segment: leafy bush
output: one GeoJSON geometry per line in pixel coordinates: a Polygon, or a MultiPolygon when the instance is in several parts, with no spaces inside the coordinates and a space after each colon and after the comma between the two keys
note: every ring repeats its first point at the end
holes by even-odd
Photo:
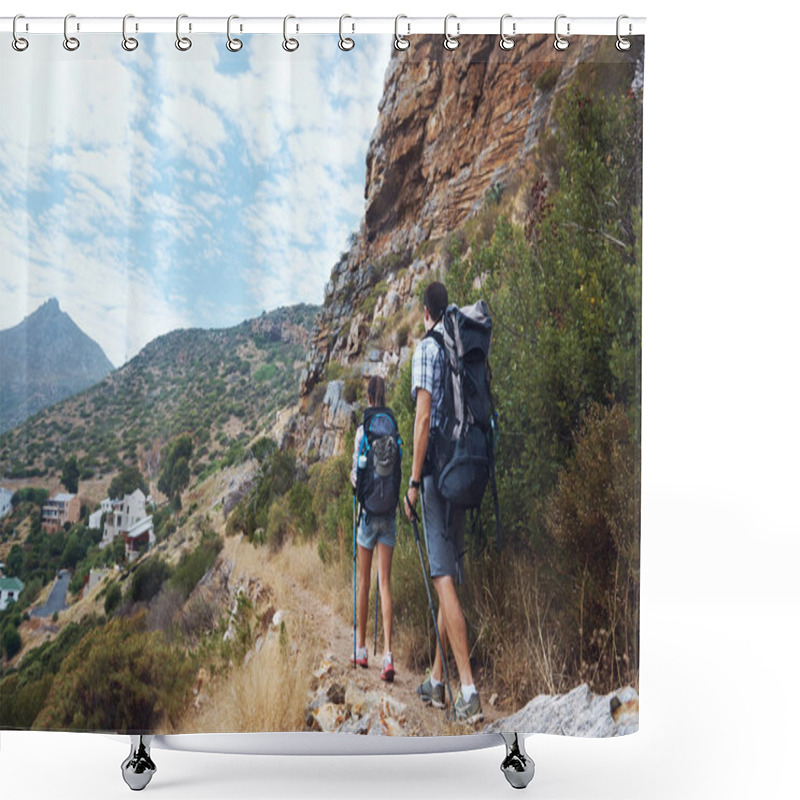
{"type": "Polygon", "coordinates": [[[49,498],[49,493],[47,489],[41,488],[26,487],[16,491],[12,497],[12,507],[16,508],[23,503],[33,503],[41,508],[49,498]]]}
{"type": "Polygon", "coordinates": [[[640,477],[639,450],[632,434],[632,426],[624,407],[617,405],[607,409],[595,404],[588,412],[571,461],[559,477],[558,484],[546,507],[547,529],[559,547],[561,569],[566,574],[562,584],[567,586],[567,596],[580,598],[578,605],[570,604],[571,628],[577,640],[573,653],[577,661],[574,665],[590,684],[616,685],[636,678],[638,666],[638,616],[640,517],[640,477]]]}
{"type": "Polygon", "coordinates": [[[131,602],[146,602],[152,599],[160,590],[162,585],[170,576],[171,571],[169,565],[162,561],[160,557],[156,556],[144,560],[135,570],[128,593],[128,597],[131,602]]]}
{"type": "Polygon", "coordinates": [[[351,455],[354,435],[350,434],[345,445],[345,453],[314,464],[309,470],[309,488],[312,495],[312,510],[316,519],[321,525],[318,542],[318,552],[323,561],[342,560],[348,550],[347,543],[352,538],[352,492],[349,480],[351,455]]]}
{"type": "Polygon", "coordinates": [[[118,582],[114,582],[107,591],[104,602],[104,611],[107,616],[111,616],[116,609],[120,604],[122,600],[122,593],[121,588],[118,582]]]}
{"type": "Polygon", "coordinates": [[[168,647],[160,631],[149,633],[144,630],[144,613],[130,619],[119,617],[86,635],[65,660],[54,682],[44,707],[35,720],[33,728],[43,730],[109,731],[131,733],[155,731],[162,721],[176,721],[186,705],[194,669],[191,660],[168,647]]]}
{"type": "Polygon", "coordinates": [[[0,682],[0,725],[4,728],[29,729],[45,702],[55,677],[49,673],[34,681],[23,683],[18,673],[14,673],[0,682]]]}
{"type": "Polygon", "coordinates": [[[193,551],[182,556],[169,581],[170,585],[180,592],[183,599],[187,599],[199,581],[213,565],[222,547],[222,541],[217,534],[209,536],[204,536],[197,548],[193,551]]]}
{"type": "Polygon", "coordinates": [[[121,499],[125,496],[133,493],[138,487],[146,497],[148,493],[148,488],[143,476],[137,466],[127,466],[117,475],[112,480],[108,489],[108,496],[112,499],[121,499]]]}
{"type": "Polygon", "coordinates": [[[19,652],[22,647],[22,641],[21,636],[16,628],[12,625],[7,624],[3,629],[0,635],[0,645],[5,656],[9,660],[13,659],[19,652]]]}

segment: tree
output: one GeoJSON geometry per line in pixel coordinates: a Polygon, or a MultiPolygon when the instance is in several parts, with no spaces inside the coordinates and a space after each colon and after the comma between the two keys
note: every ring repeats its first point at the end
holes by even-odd
{"type": "Polygon", "coordinates": [[[0,642],[2,645],[2,649],[5,653],[7,659],[11,659],[21,650],[22,642],[19,632],[12,625],[7,625],[3,630],[0,642]]]}
{"type": "Polygon", "coordinates": [[[119,473],[114,478],[109,486],[108,493],[109,498],[120,500],[126,495],[132,494],[138,487],[146,497],[148,493],[147,485],[141,472],[137,466],[127,466],[119,473]]]}
{"type": "Polygon", "coordinates": [[[158,489],[168,496],[176,507],[180,507],[180,494],[188,485],[190,479],[189,460],[193,452],[193,442],[191,436],[187,433],[178,437],[167,447],[167,451],[162,460],[162,469],[158,484],[158,489]]]}
{"type": "Polygon", "coordinates": [[[63,463],[62,468],[61,482],[68,492],[74,494],[78,493],[78,487],[80,472],[76,455],[73,454],[63,463]]]}

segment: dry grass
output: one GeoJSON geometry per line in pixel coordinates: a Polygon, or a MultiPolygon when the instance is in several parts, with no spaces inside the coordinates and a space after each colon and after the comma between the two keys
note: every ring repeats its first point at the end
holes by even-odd
{"type": "Polygon", "coordinates": [[[287,621],[284,635],[274,631],[266,636],[262,650],[254,654],[247,664],[235,670],[212,690],[208,700],[191,720],[178,726],[180,731],[209,732],[297,731],[305,728],[305,709],[313,671],[316,649],[309,646],[307,632],[301,619],[293,615],[287,621]]]}
{"type": "Polygon", "coordinates": [[[296,610],[295,587],[318,590],[324,569],[312,544],[288,545],[276,554],[263,547],[257,548],[242,536],[225,540],[222,557],[234,563],[230,581],[234,584],[254,578],[269,589],[270,602],[282,609],[291,609],[280,628],[271,627],[264,637],[260,652],[253,649],[243,665],[235,668],[215,679],[203,691],[207,696],[198,710],[190,709],[185,718],[175,726],[176,731],[215,732],[295,731],[304,729],[307,699],[321,646],[307,618],[296,610]]]}

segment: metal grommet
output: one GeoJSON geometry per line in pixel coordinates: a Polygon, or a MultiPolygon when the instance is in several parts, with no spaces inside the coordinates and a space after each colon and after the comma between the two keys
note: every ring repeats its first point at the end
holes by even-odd
{"type": "Polygon", "coordinates": [[[68,29],[68,21],[72,18],[76,18],[76,14],[66,14],[64,21],[64,38],[63,47],[70,52],[77,50],[80,45],[80,41],[75,37],[69,36],[68,29]]]}
{"type": "MultiPolygon", "coordinates": [[[[505,34],[504,29],[504,23],[506,19],[512,18],[512,14],[503,14],[500,20],[500,40],[499,44],[500,48],[507,51],[513,49],[516,43],[514,39],[505,34]]],[[[516,24],[515,21],[512,25],[512,37],[516,32],[516,24]]]]}
{"type": "Polygon", "coordinates": [[[179,14],[176,20],[176,40],[175,45],[177,49],[184,52],[190,49],[192,45],[192,42],[190,38],[182,36],[180,32],[180,25],[181,19],[189,18],[187,14],[179,14]]]}
{"type": "Polygon", "coordinates": [[[17,30],[17,21],[26,17],[20,14],[15,16],[13,19],[12,32],[13,39],[12,40],[12,46],[15,51],[22,52],[28,48],[29,44],[28,40],[18,35],[17,30]]]}
{"type": "Polygon", "coordinates": [[[121,47],[127,51],[131,52],[137,49],[139,45],[137,38],[127,36],[127,20],[135,18],[131,13],[124,16],[122,24],[122,40],[121,47]]]}
{"type": "MultiPolygon", "coordinates": [[[[620,33],[620,22],[624,19],[628,19],[628,16],[624,15],[620,15],[617,19],[616,31],[617,41],[615,45],[618,50],[622,52],[627,51],[631,46],[631,42],[627,39],[623,38],[620,33]]],[[[629,23],[629,36],[633,27],[629,23]]]]}
{"type": "MultiPolygon", "coordinates": [[[[345,51],[349,51],[353,49],[355,45],[355,43],[353,39],[349,37],[344,37],[343,32],[343,24],[345,19],[352,19],[351,15],[345,14],[340,17],[339,24],[339,37],[340,37],[338,45],[341,50],[345,51]]],[[[351,25],[353,32],[355,28],[354,24],[351,25]]]]}
{"type": "Polygon", "coordinates": [[[240,18],[236,15],[232,15],[228,17],[227,26],[227,39],[226,46],[229,51],[233,52],[237,52],[241,50],[243,46],[242,40],[232,37],[231,32],[231,21],[240,18]]]}
{"type": "Polygon", "coordinates": [[[299,41],[295,38],[288,37],[288,21],[297,18],[292,15],[288,15],[284,18],[283,31],[283,36],[284,40],[282,44],[283,49],[288,52],[295,52],[299,47],[299,41]]]}
{"type": "MultiPolygon", "coordinates": [[[[554,30],[555,37],[554,42],[554,48],[559,51],[565,51],[569,46],[569,41],[560,35],[558,29],[559,20],[568,18],[565,14],[560,14],[555,17],[554,30]]],[[[568,21],[567,26],[567,35],[570,35],[570,24],[568,21]]]]}
{"type": "MultiPolygon", "coordinates": [[[[406,15],[400,14],[395,19],[395,37],[394,46],[396,50],[401,51],[407,50],[411,45],[410,41],[399,33],[399,23],[400,19],[407,19],[406,15]]],[[[408,32],[410,32],[410,25],[407,23],[408,32]]]]}
{"type": "Polygon", "coordinates": [[[458,48],[460,43],[458,39],[460,32],[460,22],[457,22],[456,27],[456,36],[451,36],[448,31],[448,23],[450,19],[457,18],[455,14],[449,14],[445,17],[444,28],[444,37],[443,45],[447,50],[452,51],[458,48]]]}

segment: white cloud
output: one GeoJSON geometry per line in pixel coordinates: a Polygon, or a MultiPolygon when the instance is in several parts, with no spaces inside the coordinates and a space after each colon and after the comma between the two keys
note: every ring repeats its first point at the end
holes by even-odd
{"type": "Polygon", "coordinates": [[[176,327],[207,325],[232,324],[261,309],[302,300],[320,302],[329,272],[364,209],[362,171],[391,44],[387,37],[360,37],[355,52],[341,54],[333,37],[309,37],[295,54],[286,54],[273,37],[247,37],[249,69],[224,74],[222,60],[230,57],[213,37],[197,37],[189,53],[178,53],[171,36],[142,36],[136,53],[124,53],[116,36],[96,37],[75,53],[65,53],[57,36],[37,41],[37,59],[21,59],[9,48],[0,52],[3,112],[0,116],[0,326],[10,327],[52,295],[118,365],[152,338],[176,327]]]}

